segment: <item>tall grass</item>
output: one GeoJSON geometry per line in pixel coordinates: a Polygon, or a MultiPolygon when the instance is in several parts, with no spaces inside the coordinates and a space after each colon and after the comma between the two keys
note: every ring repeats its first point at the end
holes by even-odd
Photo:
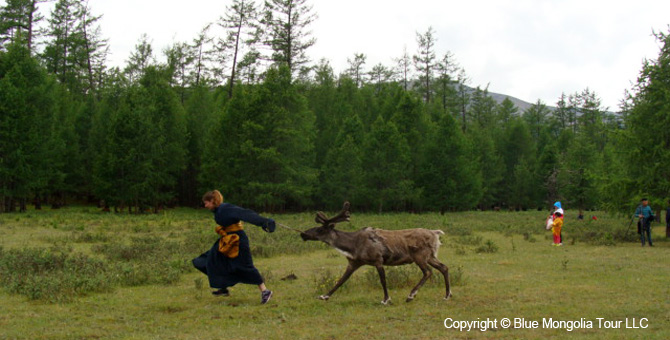
{"type": "MultiPolygon", "coordinates": [[[[184,273],[195,272],[189,261],[208,249],[217,238],[211,214],[205,210],[177,209],[157,214],[136,215],[103,213],[88,207],[73,207],[55,211],[49,210],[35,211],[25,214],[0,214],[0,231],[4,235],[0,250],[0,283],[10,292],[24,295],[31,299],[55,302],[66,302],[91,293],[111,291],[117,287],[153,284],[174,284],[184,273]]],[[[548,233],[542,228],[545,212],[464,212],[444,215],[436,214],[417,214],[353,215],[350,223],[340,223],[337,228],[346,231],[353,231],[365,227],[389,229],[421,228],[438,229],[445,231],[442,241],[458,255],[496,253],[501,247],[490,239],[485,240],[480,233],[498,232],[508,237],[519,235],[531,243],[548,233]]],[[[575,243],[610,246],[622,242],[637,241],[637,233],[616,217],[601,216],[598,220],[581,221],[566,217],[564,237],[575,243]]],[[[274,233],[267,233],[255,226],[247,224],[245,230],[250,237],[252,253],[257,259],[302,254],[330,248],[321,242],[303,242],[295,232],[280,228],[274,233]]],[[[391,287],[407,287],[416,285],[422,274],[414,265],[387,269],[387,280],[391,287]]],[[[303,230],[313,226],[313,213],[271,216],[280,223],[303,230]]],[[[314,289],[322,292],[332,287],[341,274],[326,270],[314,278],[314,289]]],[[[375,269],[366,271],[363,282],[371,286],[379,286],[379,280],[375,269]]],[[[452,281],[465,284],[462,266],[451,270],[452,281]]],[[[439,284],[442,275],[433,275],[431,282],[439,284]]]]}

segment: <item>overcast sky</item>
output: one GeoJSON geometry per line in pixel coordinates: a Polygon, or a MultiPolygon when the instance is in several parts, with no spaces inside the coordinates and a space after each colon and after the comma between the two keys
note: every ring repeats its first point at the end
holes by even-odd
{"type": "MultiPolygon", "coordinates": [[[[313,62],[326,57],[337,73],[346,69],[347,59],[358,53],[366,54],[368,70],[378,63],[390,66],[395,58],[401,56],[405,47],[411,55],[416,51],[416,32],[423,33],[432,25],[437,37],[436,52],[441,55],[450,50],[469,77],[471,86],[489,86],[490,91],[510,95],[529,102],[540,100],[549,105],[554,105],[561,93],[571,94],[588,88],[596,93],[610,110],[616,110],[625,90],[636,80],[645,58],[654,59],[658,56],[659,46],[651,31],[668,32],[670,21],[670,0],[607,1],[569,0],[460,0],[312,0],[318,18],[310,27],[318,43],[309,52],[313,62]]],[[[103,35],[109,39],[112,65],[122,66],[143,32],[150,37],[156,54],[175,41],[191,41],[206,24],[217,19],[233,0],[89,0],[89,5],[95,15],[102,14],[101,24],[103,35]]]]}

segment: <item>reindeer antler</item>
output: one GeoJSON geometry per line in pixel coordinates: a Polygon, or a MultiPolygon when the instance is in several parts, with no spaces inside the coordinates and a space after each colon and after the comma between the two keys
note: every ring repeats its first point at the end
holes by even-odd
{"type": "Polygon", "coordinates": [[[345,202],[341,211],[337,215],[329,219],[322,211],[318,211],[316,216],[315,221],[325,226],[334,226],[334,224],[341,222],[349,221],[350,217],[350,213],[349,210],[350,204],[349,202],[345,202]]]}
{"type": "Polygon", "coordinates": [[[318,211],[316,215],[315,222],[320,224],[324,224],[325,225],[328,220],[327,216],[322,212],[320,211],[318,211]]]}

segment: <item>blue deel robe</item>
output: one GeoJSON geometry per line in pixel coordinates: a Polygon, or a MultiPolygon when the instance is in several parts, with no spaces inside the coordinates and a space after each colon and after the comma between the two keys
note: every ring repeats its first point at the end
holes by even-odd
{"type": "MultiPolygon", "coordinates": [[[[208,276],[210,287],[215,288],[225,288],[233,286],[238,283],[252,284],[257,285],[263,283],[263,279],[258,270],[254,267],[249,244],[249,240],[244,230],[232,232],[239,235],[239,255],[235,258],[229,258],[225,256],[218,251],[218,240],[216,240],[210,250],[192,260],[193,266],[208,276]]],[[[266,226],[275,222],[271,219],[265,218],[251,210],[242,208],[228,203],[224,203],[214,209],[214,218],[217,224],[224,227],[243,221],[259,226],[266,226]]]]}

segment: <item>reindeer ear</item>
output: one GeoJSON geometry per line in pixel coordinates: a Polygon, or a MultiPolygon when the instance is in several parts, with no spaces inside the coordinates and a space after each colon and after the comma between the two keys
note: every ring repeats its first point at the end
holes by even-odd
{"type": "Polygon", "coordinates": [[[325,224],[327,220],[328,220],[326,216],[323,212],[319,211],[318,211],[316,215],[315,222],[319,224],[325,224]]]}

